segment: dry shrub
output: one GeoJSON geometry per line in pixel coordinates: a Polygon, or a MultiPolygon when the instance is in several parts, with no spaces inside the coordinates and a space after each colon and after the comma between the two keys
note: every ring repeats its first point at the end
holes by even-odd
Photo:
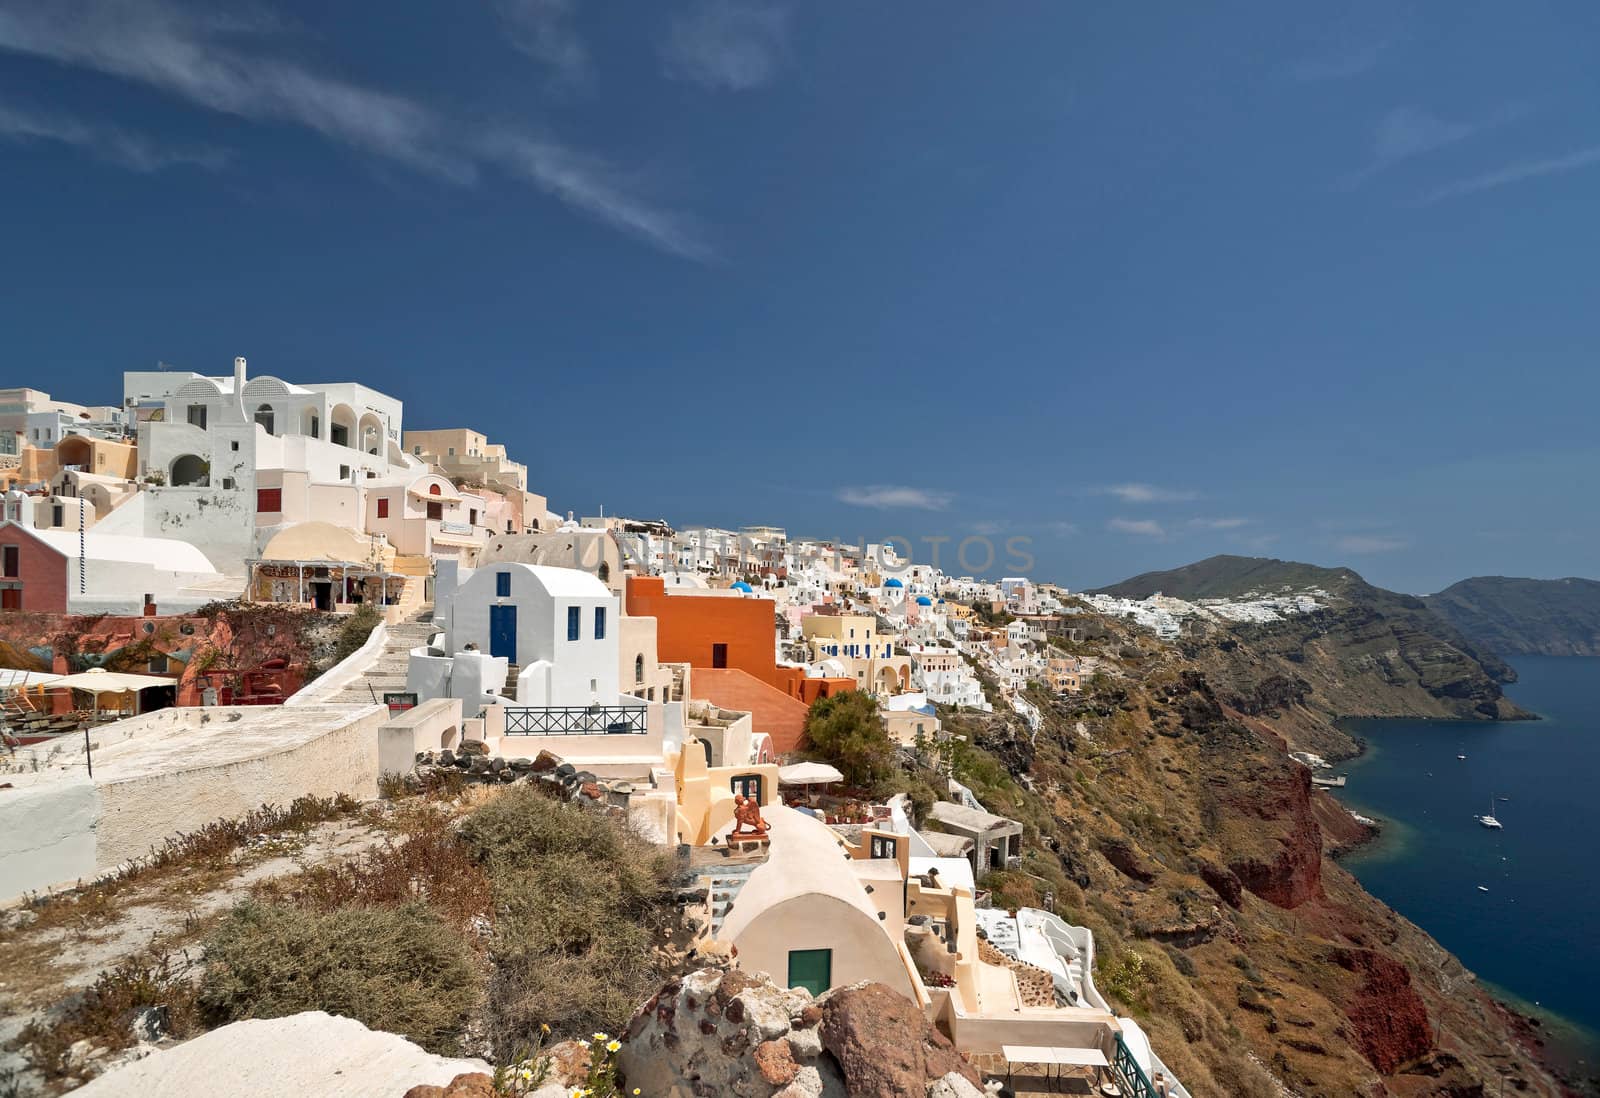
{"type": "Polygon", "coordinates": [[[194,861],[216,861],[229,857],[253,837],[285,831],[304,831],[317,824],[359,811],[362,806],[360,800],[341,793],[330,798],[307,795],[297,798],[286,808],[267,804],[233,820],[219,819],[188,833],[180,833],[153,850],[144,865],[150,869],[194,861]]]}
{"type": "Polygon", "coordinates": [[[88,1040],[93,1046],[115,1052],[135,1043],[131,1025],[140,1009],[165,1008],[164,1030],[178,1037],[190,1036],[199,1028],[194,988],[162,954],[130,958],[114,969],[100,973],[93,985],[58,1017],[33,1021],[19,1034],[18,1043],[24,1046],[31,1066],[47,1078],[58,1078],[69,1073],[67,1053],[78,1040],[88,1040]]]}
{"type": "Polygon", "coordinates": [[[323,912],[354,907],[393,906],[422,902],[457,928],[466,930],[475,918],[490,916],[494,908],[489,881],[467,847],[451,829],[448,819],[435,814],[419,814],[411,820],[400,842],[390,841],[354,860],[334,865],[315,866],[282,888],[282,899],[297,906],[323,912]]]}
{"type": "Polygon", "coordinates": [[[512,788],[470,816],[463,825],[461,835],[489,872],[497,907],[496,932],[490,951],[494,965],[485,1020],[486,1034],[497,1050],[526,1046],[544,1022],[560,1036],[577,1036],[599,1029],[615,1032],[665,977],[653,948],[677,923],[670,891],[672,861],[663,851],[607,816],[548,799],[534,789],[512,788]]]}
{"type": "Polygon", "coordinates": [[[393,908],[355,908],[326,912],[248,903],[236,907],[207,945],[207,967],[198,998],[208,1022],[220,1024],[244,1018],[274,1018],[314,1009],[355,1018],[370,1028],[399,1033],[437,1054],[458,1054],[462,1031],[481,996],[482,973],[470,945],[452,928],[419,904],[393,908]]]}

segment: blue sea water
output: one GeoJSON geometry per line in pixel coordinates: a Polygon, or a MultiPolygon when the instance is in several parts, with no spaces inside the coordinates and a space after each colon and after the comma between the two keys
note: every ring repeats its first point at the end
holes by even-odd
{"type": "Polygon", "coordinates": [[[1346,857],[1342,863],[1375,895],[1428,931],[1493,989],[1557,1015],[1551,1035],[1570,1061],[1600,1062],[1600,860],[1600,659],[1523,657],[1514,661],[1520,680],[1506,689],[1513,700],[1545,718],[1537,722],[1349,721],[1342,726],[1367,744],[1366,754],[1337,768],[1350,776],[1340,798],[1354,810],[1384,822],[1379,840],[1346,857]],[[1504,831],[1487,830],[1473,818],[1489,810],[1491,800],[1504,831]]]}

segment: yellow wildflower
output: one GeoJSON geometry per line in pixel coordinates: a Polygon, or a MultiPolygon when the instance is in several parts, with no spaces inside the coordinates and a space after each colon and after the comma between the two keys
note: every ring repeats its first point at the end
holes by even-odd
{"type": "Polygon", "coordinates": [[[605,1047],[608,1052],[614,1053],[619,1051],[621,1046],[619,1041],[613,1039],[606,1044],[605,1047]]]}
{"type": "Polygon", "coordinates": [[[592,1035],[593,1040],[596,1042],[604,1042],[609,1039],[609,1035],[602,1032],[597,1032],[592,1035]]]}

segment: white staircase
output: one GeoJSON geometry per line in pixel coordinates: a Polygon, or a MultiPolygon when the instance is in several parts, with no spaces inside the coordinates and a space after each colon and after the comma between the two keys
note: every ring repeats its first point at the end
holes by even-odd
{"type": "Polygon", "coordinates": [[[384,692],[405,691],[410,650],[427,643],[435,628],[432,621],[432,610],[429,606],[416,617],[388,627],[388,637],[376,660],[364,675],[326,699],[326,704],[370,704],[382,701],[384,692]]]}

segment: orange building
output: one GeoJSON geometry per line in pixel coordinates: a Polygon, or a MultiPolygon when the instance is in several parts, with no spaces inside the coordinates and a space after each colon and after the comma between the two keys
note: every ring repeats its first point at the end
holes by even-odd
{"type": "Polygon", "coordinates": [[[776,661],[776,608],[772,599],[688,593],[667,594],[662,578],[631,576],[627,580],[626,614],[657,619],[657,657],[663,663],[689,663],[694,669],[694,693],[722,707],[752,712],[755,731],[769,734],[778,753],[793,751],[802,740],[807,709],[814,699],[856,687],[853,678],[808,678],[801,669],[779,666],[776,661]]]}

